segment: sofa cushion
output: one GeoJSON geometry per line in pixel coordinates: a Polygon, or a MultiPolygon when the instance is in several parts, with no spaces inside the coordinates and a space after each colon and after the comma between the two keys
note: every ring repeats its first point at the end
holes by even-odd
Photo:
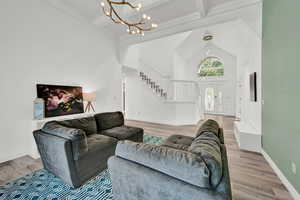
{"type": "Polygon", "coordinates": [[[80,129],[85,131],[87,135],[96,134],[97,132],[97,126],[96,121],[94,117],[88,117],[86,118],[74,119],[70,120],[62,121],[57,122],[64,126],[71,128],[73,128],[80,129]]]}
{"type": "Polygon", "coordinates": [[[105,130],[124,125],[124,118],[122,113],[120,112],[110,112],[108,113],[103,113],[97,114],[93,117],[95,117],[98,129],[98,131],[101,130],[105,130]]]}
{"type": "Polygon", "coordinates": [[[148,144],[142,143],[137,143],[129,141],[122,141],[118,143],[116,150],[116,156],[132,161],[161,172],[170,176],[199,187],[206,188],[211,188],[210,181],[210,174],[209,170],[204,162],[201,157],[189,152],[167,147],[148,144]]]}
{"type": "Polygon", "coordinates": [[[187,151],[190,146],[192,143],[194,139],[194,138],[186,136],[177,135],[173,135],[168,138],[167,139],[166,141],[161,144],[161,146],[169,147],[181,150],[183,150],[187,151]]]}
{"type": "Polygon", "coordinates": [[[219,128],[220,128],[217,122],[213,120],[210,119],[206,121],[202,124],[200,126],[197,130],[196,133],[196,137],[197,137],[203,133],[206,132],[211,132],[215,134],[217,137],[219,134],[219,128]]]}
{"type": "Polygon", "coordinates": [[[115,145],[117,145],[118,140],[114,138],[103,135],[95,134],[88,136],[87,139],[88,151],[84,153],[80,154],[79,158],[81,158],[85,156],[87,156],[92,153],[99,152],[100,155],[101,153],[101,151],[106,150],[104,149],[110,148],[115,145]]]}
{"type": "Polygon", "coordinates": [[[72,148],[73,154],[75,160],[78,160],[80,154],[81,154],[88,151],[88,148],[86,135],[84,131],[80,129],[73,128],[69,128],[62,125],[56,121],[52,121],[46,123],[41,130],[44,132],[54,136],[60,137],[71,141],[72,148]]]}
{"type": "Polygon", "coordinates": [[[143,136],[143,129],[139,128],[132,127],[126,126],[119,126],[121,127],[117,127],[109,129],[102,131],[98,132],[101,134],[115,138],[119,140],[126,140],[134,136],[141,137],[143,136]]]}
{"type": "Polygon", "coordinates": [[[210,172],[210,182],[212,186],[212,187],[216,187],[220,182],[221,181],[223,172],[222,168],[222,156],[220,146],[221,144],[219,139],[214,133],[210,132],[205,132],[196,138],[195,138],[188,150],[192,153],[193,153],[201,157],[205,162],[210,172]]]}

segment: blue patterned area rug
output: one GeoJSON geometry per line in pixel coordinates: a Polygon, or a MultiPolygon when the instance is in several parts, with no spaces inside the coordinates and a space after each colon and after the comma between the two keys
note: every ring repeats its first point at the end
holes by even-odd
{"type": "MultiPolygon", "coordinates": [[[[52,174],[43,169],[11,182],[3,186],[0,186],[0,200],[112,200],[113,198],[112,187],[108,170],[104,171],[81,187],[77,189],[73,189],[68,185],[64,183],[58,178],[52,174]]],[[[154,144],[158,144],[162,143],[165,139],[159,137],[148,135],[144,135],[144,143],[154,144]]]]}

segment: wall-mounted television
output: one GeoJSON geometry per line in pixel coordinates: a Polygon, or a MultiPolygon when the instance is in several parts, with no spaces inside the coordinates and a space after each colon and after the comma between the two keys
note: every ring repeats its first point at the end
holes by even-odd
{"type": "Polygon", "coordinates": [[[37,97],[43,99],[45,103],[45,116],[46,118],[51,117],[67,115],[83,113],[84,111],[83,98],[82,91],[82,87],[74,86],[49,85],[41,84],[37,84],[37,97]]]}
{"type": "Polygon", "coordinates": [[[255,72],[251,74],[250,75],[250,100],[254,102],[257,102],[257,73],[255,72]]]}

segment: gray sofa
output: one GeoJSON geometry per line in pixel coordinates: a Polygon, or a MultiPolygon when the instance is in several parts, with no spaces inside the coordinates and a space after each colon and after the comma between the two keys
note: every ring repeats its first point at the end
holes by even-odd
{"type": "Polygon", "coordinates": [[[103,170],[107,168],[107,161],[109,157],[115,154],[117,142],[121,140],[129,140],[137,142],[143,142],[143,129],[125,126],[122,112],[115,112],[113,113],[105,113],[97,114],[92,117],[62,121],[53,121],[46,123],[41,130],[34,131],[34,137],[45,169],[46,169],[62,179],[66,183],[76,188],[80,186],[103,170]]]}
{"type": "Polygon", "coordinates": [[[226,151],[224,143],[223,131],[216,122],[212,120],[208,120],[198,128],[194,138],[178,135],[174,135],[168,138],[164,143],[159,146],[128,141],[119,142],[116,149],[116,155],[110,158],[108,162],[108,167],[111,175],[114,197],[115,200],[209,200],[231,200],[232,198],[230,181],[226,151]]]}

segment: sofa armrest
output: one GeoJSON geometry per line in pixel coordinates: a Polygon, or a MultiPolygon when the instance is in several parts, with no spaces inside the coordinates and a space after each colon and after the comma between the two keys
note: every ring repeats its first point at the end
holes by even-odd
{"type": "Polygon", "coordinates": [[[73,158],[72,145],[71,140],[66,139],[61,137],[54,136],[41,131],[42,130],[38,130],[33,132],[34,137],[45,169],[46,169],[53,173],[57,176],[64,180],[65,182],[74,187],[78,187],[80,182],[80,181],[76,175],[77,174],[75,162],[77,162],[73,158]]]}
{"type": "Polygon", "coordinates": [[[83,130],[80,129],[70,128],[64,126],[55,121],[53,121],[45,124],[41,131],[45,133],[54,137],[58,137],[63,138],[70,141],[72,145],[72,149],[74,160],[78,160],[80,155],[88,151],[88,148],[86,134],[83,130]]]}
{"type": "Polygon", "coordinates": [[[196,186],[203,188],[211,188],[210,179],[210,172],[208,168],[202,158],[194,154],[189,152],[161,146],[147,144],[141,143],[137,143],[129,141],[122,141],[118,143],[116,150],[116,156],[123,158],[153,169],[196,186]]]}

